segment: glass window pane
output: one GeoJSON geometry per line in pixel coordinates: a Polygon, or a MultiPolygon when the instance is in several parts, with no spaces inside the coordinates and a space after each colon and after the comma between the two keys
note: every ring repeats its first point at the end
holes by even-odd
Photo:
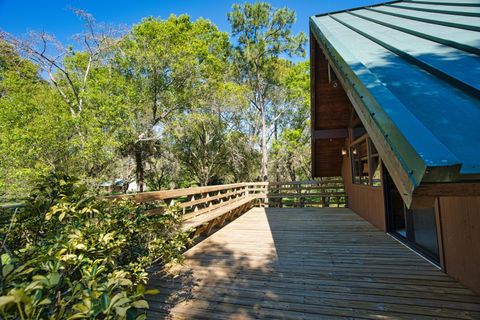
{"type": "Polygon", "coordinates": [[[381,186],[381,171],[380,160],[377,149],[375,147],[370,138],[369,140],[369,148],[370,164],[371,180],[372,186],[377,187],[381,186]]]}
{"type": "Polygon", "coordinates": [[[430,252],[435,256],[438,256],[438,244],[436,230],[435,213],[434,208],[426,208],[424,209],[412,209],[413,226],[414,242],[430,252]]]}
{"type": "Polygon", "coordinates": [[[353,183],[357,184],[361,184],[368,185],[369,183],[369,170],[367,148],[367,140],[366,140],[352,146],[350,152],[352,159],[352,177],[353,183]]]}

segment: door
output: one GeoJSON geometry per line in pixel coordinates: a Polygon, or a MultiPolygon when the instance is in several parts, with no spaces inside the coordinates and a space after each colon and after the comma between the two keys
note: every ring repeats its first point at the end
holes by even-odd
{"type": "Polygon", "coordinates": [[[439,254],[437,233],[436,226],[435,210],[433,207],[429,208],[413,209],[407,209],[399,192],[385,167],[383,168],[384,176],[384,186],[388,232],[405,243],[413,249],[419,252],[434,262],[439,264],[439,254]]]}

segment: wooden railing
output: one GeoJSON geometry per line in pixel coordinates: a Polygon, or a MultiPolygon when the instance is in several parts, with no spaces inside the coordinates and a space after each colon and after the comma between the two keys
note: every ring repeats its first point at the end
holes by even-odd
{"type": "Polygon", "coordinates": [[[280,207],[303,207],[307,206],[332,207],[343,207],[347,206],[347,196],[345,192],[342,179],[334,179],[333,180],[313,181],[269,182],[252,182],[189,188],[138,193],[129,195],[120,195],[107,197],[111,199],[128,197],[140,202],[146,202],[161,201],[168,205],[176,203],[182,208],[185,216],[189,217],[203,213],[219,207],[221,207],[247,197],[253,200],[258,198],[257,204],[280,207]]]}
{"type": "MultiPolygon", "coordinates": [[[[208,235],[214,226],[219,226],[245,212],[253,206],[284,207],[304,207],[308,206],[329,207],[346,207],[348,203],[342,180],[336,179],[327,179],[320,181],[270,182],[253,182],[211,186],[169,190],[110,196],[105,198],[110,199],[130,198],[138,202],[147,203],[160,201],[162,205],[148,211],[149,214],[162,214],[167,206],[178,205],[183,211],[184,229],[194,228],[198,232],[206,231],[208,235]]],[[[4,210],[15,209],[11,208],[3,208],[4,210]]]]}
{"type": "Polygon", "coordinates": [[[184,216],[187,218],[221,207],[242,199],[248,195],[247,187],[247,183],[238,183],[234,184],[221,185],[187,188],[138,193],[129,195],[123,195],[109,196],[108,199],[123,198],[130,198],[136,201],[145,203],[157,201],[163,202],[167,205],[177,204],[182,208],[184,216]]]}
{"type": "Polygon", "coordinates": [[[265,199],[264,204],[270,207],[304,207],[308,206],[329,207],[344,207],[348,206],[347,196],[344,189],[344,185],[342,179],[331,179],[319,181],[302,181],[280,182],[256,183],[250,183],[250,194],[254,193],[254,196],[265,199]]]}
{"type": "MultiPolygon", "coordinates": [[[[123,198],[127,197],[143,203],[161,201],[167,206],[177,204],[183,211],[184,229],[195,228],[200,233],[204,231],[209,234],[213,227],[221,225],[243,213],[253,206],[288,207],[295,207],[316,206],[323,207],[328,206],[347,207],[347,197],[344,191],[343,182],[337,179],[319,181],[279,182],[253,182],[169,190],[115,196],[107,197],[110,199],[123,198]]],[[[166,209],[160,208],[150,210],[150,214],[160,214],[166,209]]]]}

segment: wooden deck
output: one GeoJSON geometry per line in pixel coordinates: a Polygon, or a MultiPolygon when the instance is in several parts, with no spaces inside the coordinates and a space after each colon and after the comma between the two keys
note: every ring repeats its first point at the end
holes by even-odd
{"type": "Polygon", "coordinates": [[[157,275],[151,276],[150,287],[161,289],[161,294],[150,298],[149,319],[169,318],[182,319],[331,319],[480,319],[480,298],[392,238],[377,229],[348,209],[340,208],[304,208],[298,209],[254,208],[186,252],[186,264],[179,269],[180,275],[175,278],[167,278],[157,275]]]}

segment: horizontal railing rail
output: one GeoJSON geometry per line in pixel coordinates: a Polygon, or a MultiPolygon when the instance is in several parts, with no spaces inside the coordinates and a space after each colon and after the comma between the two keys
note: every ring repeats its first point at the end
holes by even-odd
{"type": "Polygon", "coordinates": [[[177,204],[183,209],[183,213],[186,219],[193,217],[240,200],[246,197],[248,193],[246,183],[237,183],[235,184],[220,185],[201,187],[197,187],[148,192],[122,195],[118,195],[106,197],[108,199],[116,199],[129,198],[139,202],[147,203],[151,202],[160,201],[167,205],[177,204]]]}
{"type": "Polygon", "coordinates": [[[329,179],[328,180],[314,181],[268,182],[251,182],[168,190],[121,195],[110,196],[106,199],[121,199],[128,198],[138,202],[146,203],[159,201],[164,205],[154,209],[148,210],[148,214],[162,214],[167,206],[178,205],[183,211],[184,229],[194,228],[198,234],[205,231],[208,235],[214,226],[219,226],[245,212],[254,205],[274,207],[286,207],[327,206],[346,207],[348,203],[342,179],[329,179]]]}
{"type": "MultiPolygon", "coordinates": [[[[138,202],[145,203],[159,202],[161,204],[146,212],[153,215],[165,213],[166,206],[178,205],[183,212],[184,229],[193,228],[202,232],[206,230],[208,235],[214,226],[222,225],[227,221],[234,218],[243,213],[253,206],[286,207],[327,206],[346,207],[348,203],[342,179],[330,179],[318,181],[263,182],[251,182],[168,190],[108,196],[103,198],[108,200],[123,199],[131,199],[138,202]]],[[[12,210],[16,206],[9,206],[8,210],[12,210]]]]}
{"type": "Polygon", "coordinates": [[[339,179],[328,179],[330,180],[310,181],[272,182],[264,183],[249,183],[249,193],[255,196],[265,200],[264,204],[273,207],[303,207],[307,206],[338,207],[344,207],[348,206],[348,198],[344,188],[343,180],[339,179]]]}
{"type": "Polygon", "coordinates": [[[183,209],[184,216],[191,217],[234,202],[247,197],[252,200],[258,199],[257,203],[272,206],[306,206],[310,205],[321,206],[347,206],[348,203],[342,179],[332,179],[317,181],[261,182],[251,182],[189,188],[147,192],[133,194],[109,196],[108,199],[130,198],[139,202],[146,202],[163,201],[167,206],[176,203],[183,209]]]}

